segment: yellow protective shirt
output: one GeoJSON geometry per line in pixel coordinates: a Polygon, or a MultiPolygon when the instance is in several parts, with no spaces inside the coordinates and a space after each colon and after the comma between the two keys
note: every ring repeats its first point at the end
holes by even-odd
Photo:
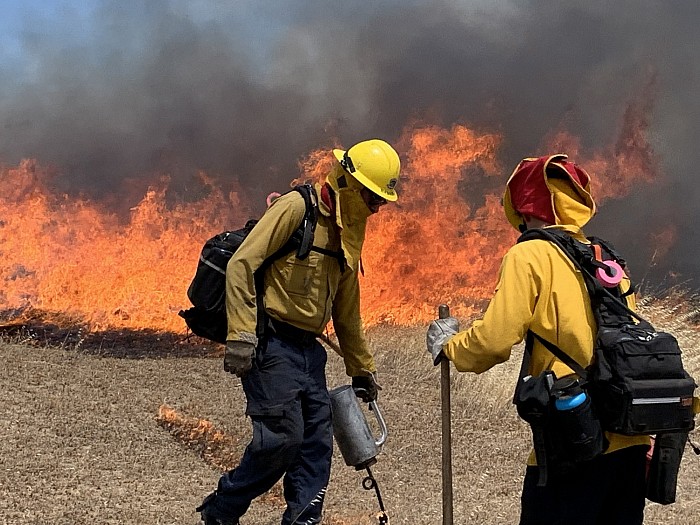
{"type": "MultiPolygon", "coordinates": [[[[332,318],[348,376],[364,375],[377,370],[363,334],[360,312],[360,293],[357,271],[348,265],[343,272],[337,258],[312,251],[306,259],[298,260],[295,251],[274,261],[266,271],[264,277],[264,304],[267,313],[273,318],[310,332],[321,334],[332,318]]],[[[276,199],[229,261],[226,274],[226,289],[228,328],[227,340],[241,340],[256,343],[256,321],[257,317],[256,296],[253,275],[266,259],[284,245],[301,223],[306,209],[303,197],[294,190],[276,199]]],[[[313,246],[337,252],[341,250],[340,230],[330,216],[330,209],[319,199],[319,211],[313,246]]],[[[321,193],[318,184],[315,193],[321,193]]]]}
{"type": "MultiPolygon", "coordinates": [[[[475,321],[469,329],[454,336],[444,347],[444,352],[458,370],[480,373],[510,358],[512,347],[523,341],[528,329],[559,347],[583,367],[591,363],[593,354],[595,323],[588,293],[582,276],[567,256],[556,246],[546,240],[531,240],[514,245],[507,253],[502,262],[496,291],[482,319],[475,321]]],[[[545,370],[552,370],[558,378],[574,372],[558,359],[535,338],[529,374],[536,376],[545,370]]],[[[650,444],[647,436],[626,436],[608,433],[609,446],[607,452],[638,444],[650,444]]],[[[634,300],[631,294],[627,302],[634,308],[634,300]]],[[[534,454],[531,454],[529,463],[534,464],[534,454]]],[[[629,288],[629,281],[625,281],[623,289],[629,288]]],[[[582,235],[576,235],[576,239],[583,240],[582,235]]]]}

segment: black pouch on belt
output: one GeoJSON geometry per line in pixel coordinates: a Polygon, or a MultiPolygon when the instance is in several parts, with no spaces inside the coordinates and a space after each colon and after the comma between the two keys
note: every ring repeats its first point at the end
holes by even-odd
{"type": "Polygon", "coordinates": [[[545,371],[536,377],[524,376],[521,368],[521,374],[515,392],[513,401],[521,418],[530,424],[532,432],[534,449],[539,472],[538,486],[546,486],[548,478],[548,457],[550,447],[548,437],[548,427],[550,422],[552,409],[551,402],[551,389],[556,377],[552,371],[545,371]]]}
{"type": "Polygon", "coordinates": [[[654,441],[654,448],[648,472],[646,497],[651,501],[664,505],[674,503],[676,499],[676,489],[679,469],[683,453],[688,437],[687,431],[677,433],[667,433],[657,435],[654,441]]]}

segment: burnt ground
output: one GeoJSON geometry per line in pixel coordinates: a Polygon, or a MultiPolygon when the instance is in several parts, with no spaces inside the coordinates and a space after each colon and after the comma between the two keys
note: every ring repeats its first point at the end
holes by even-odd
{"type": "Polygon", "coordinates": [[[128,328],[96,331],[91,331],[89,326],[75,319],[51,312],[30,309],[0,311],[0,332],[6,340],[26,343],[36,346],[67,348],[87,354],[118,358],[131,359],[178,357],[210,357],[220,354],[220,345],[195,336],[190,333],[182,334],[145,329],[137,330],[128,328]]]}
{"type": "MultiPolygon", "coordinates": [[[[194,508],[215,485],[222,470],[234,465],[250,436],[239,381],[222,371],[220,348],[175,335],[128,332],[88,334],[76,329],[68,335],[56,326],[50,330],[27,323],[10,328],[0,335],[0,390],[4,393],[0,417],[0,524],[196,524],[194,508]]],[[[379,401],[391,433],[374,469],[392,524],[441,524],[441,492],[439,370],[432,366],[424,349],[424,328],[373,327],[368,336],[376,353],[383,391],[379,401]]],[[[530,446],[529,430],[517,417],[510,401],[520,355],[516,348],[512,359],[482,375],[453,374],[452,397],[454,522],[486,524],[517,523],[524,461],[530,446]]],[[[361,489],[363,474],[345,465],[336,449],[324,524],[376,524],[377,502],[372,492],[361,489]]],[[[645,524],[697,524],[700,513],[700,460],[688,447],[683,462],[676,504],[665,507],[648,504],[645,524]]],[[[284,505],[278,486],[270,494],[255,501],[242,523],[264,525],[278,524],[284,505]]],[[[693,331],[683,337],[690,356],[686,364],[696,376],[700,375],[700,335],[693,331]]],[[[338,357],[329,352],[329,388],[347,382],[338,357]]]]}

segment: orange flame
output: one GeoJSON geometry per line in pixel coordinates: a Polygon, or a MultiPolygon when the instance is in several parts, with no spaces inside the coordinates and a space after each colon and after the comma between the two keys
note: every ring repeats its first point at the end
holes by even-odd
{"type": "MultiPolygon", "coordinates": [[[[194,269],[202,241],[214,231],[224,229],[224,224],[240,222],[248,216],[247,210],[239,201],[236,193],[225,196],[213,186],[208,197],[194,204],[179,204],[167,210],[164,200],[167,179],[149,190],[140,202],[132,208],[129,222],[123,225],[115,215],[104,212],[95,202],[52,195],[43,187],[42,178],[46,176],[33,161],[24,161],[18,168],[0,171],[0,178],[6,191],[0,198],[0,251],[0,272],[3,280],[0,309],[29,307],[49,311],[59,311],[81,318],[94,330],[119,327],[182,331],[182,321],[175,313],[187,305],[186,290],[194,269]]],[[[211,183],[202,174],[202,183],[211,183]]]]}
{"type": "MultiPolygon", "coordinates": [[[[500,197],[483,193],[483,187],[490,185],[490,180],[501,174],[493,156],[501,138],[495,135],[481,135],[463,126],[454,126],[450,131],[431,126],[407,132],[400,142],[405,145],[407,164],[403,171],[406,182],[403,186],[399,204],[394,208],[387,207],[371,220],[363,256],[367,271],[363,284],[364,317],[368,322],[389,321],[401,324],[415,323],[435,318],[438,304],[450,303],[454,315],[465,316],[474,313],[474,303],[491,295],[502,256],[515,237],[500,210],[500,197]],[[465,201],[463,185],[467,192],[476,192],[478,198],[465,201]]],[[[493,187],[500,187],[501,181],[494,181],[493,187]]]]}
{"type": "MultiPolygon", "coordinates": [[[[3,192],[0,196],[0,310],[29,307],[80,317],[94,330],[124,327],[186,332],[177,312],[189,305],[186,293],[203,242],[216,232],[240,227],[257,207],[241,201],[239,190],[226,195],[204,174],[200,174],[201,183],[209,190],[208,196],[196,202],[166,205],[167,177],[152,186],[132,211],[126,222],[87,199],[55,195],[46,189],[46,180],[54,174],[28,159],[15,168],[0,170],[3,192]]],[[[493,290],[502,256],[518,234],[507,224],[500,206],[501,191],[510,170],[500,166],[495,157],[501,138],[496,134],[480,133],[460,124],[448,129],[427,125],[405,130],[396,147],[403,155],[399,203],[387,206],[370,220],[363,257],[366,274],[361,280],[363,317],[367,324],[382,322],[412,324],[434,319],[438,304],[449,303],[455,316],[469,316],[480,309],[493,290]]],[[[605,198],[626,193],[634,180],[649,180],[654,170],[636,170],[631,159],[648,168],[649,151],[642,134],[609,157],[597,154],[581,162],[595,178],[604,175],[598,189],[605,198]]],[[[312,151],[301,163],[305,176],[319,181],[334,159],[327,150],[312,151]]],[[[551,142],[566,146],[572,157],[578,158],[579,143],[572,136],[559,132],[551,142]]],[[[632,111],[628,118],[630,129],[638,130],[643,123],[634,120],[632,111]]]]}

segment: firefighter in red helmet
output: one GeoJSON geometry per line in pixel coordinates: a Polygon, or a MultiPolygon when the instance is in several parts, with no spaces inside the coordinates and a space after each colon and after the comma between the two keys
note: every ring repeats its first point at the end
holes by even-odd
{"type": "MultiPolygon", "coordinates": [[[[545,347],[540,338],[551,342],[584,367],[592,361],[596,326],[586,285],[568,257],[553,244],[545,240],[538,239],[514,244],[504,256],[495,293],[482,317],[465,330],[460,332],[456,318],[435,320],[429,327],[427,337],[428,349],[435,364],[445,358],[453,362],[458,371],[480,373],[510,358],[512,347],[526,339],[530,346],[527,376],[536,377],[551,370],[556,378],[569,377],[575,372],[545,347]]],[[[646,454],[650,444],[649,436],[630,436],[606,433],[607,448],[592,459],[569,466],[549,469],[546,485],[542,485],[534,451],[528,459],[522,494],[521,525],[591,524],[642,525],[645,502],[645,476],[646,454]]],[[[559,154],[525,159],[518,164],[507,183],[503,202],[506,218],[519,232],[534,228],[555,229],[588,244],[582,229],[597,211],[590,189],[590,178],[584,169],[568,160],[566,155],[559,154]]],[[[629,280],[625,277],[619,286],[623,292],[630,288],[629,280]]],[[[630,308],[635,308],[633,293],[625,297],[630,308]]]]}

